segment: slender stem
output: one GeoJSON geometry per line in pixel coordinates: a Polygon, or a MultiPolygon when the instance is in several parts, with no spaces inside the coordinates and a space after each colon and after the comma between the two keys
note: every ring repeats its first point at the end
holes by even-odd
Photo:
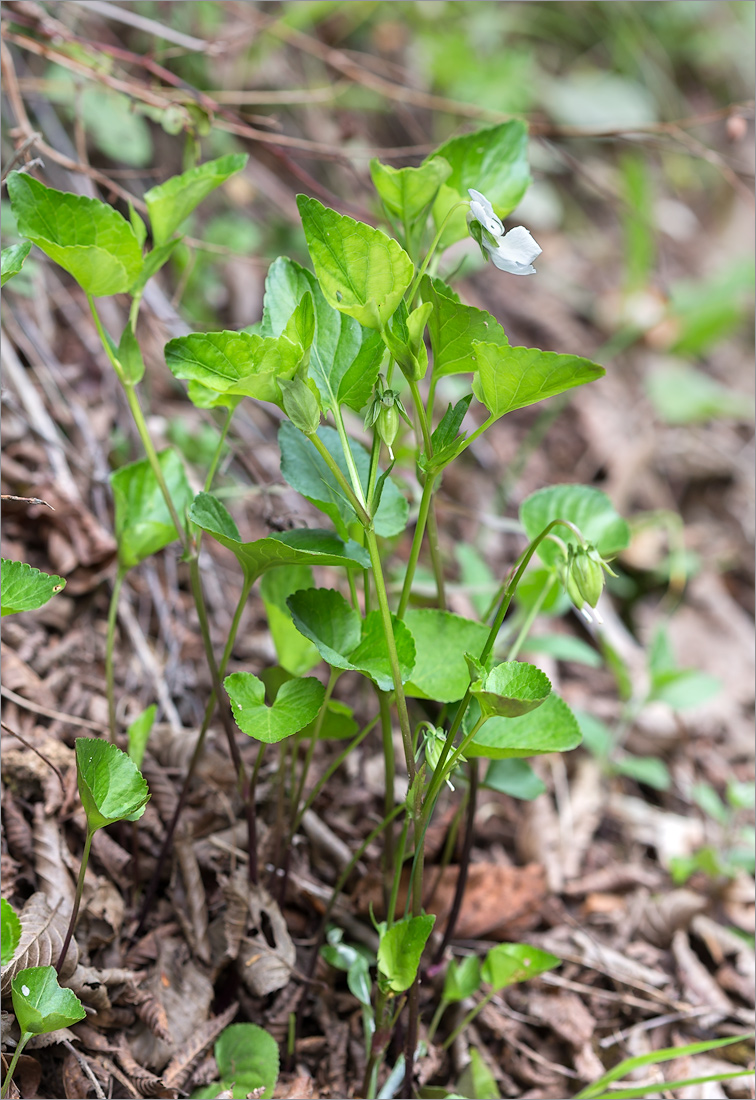
{"type": "Polygon", "coordinates": [[[308,796],[298,813],[291,831],[296,832],[306,812],[312,805],[327,782],[350,754],[374,728],[378,720],[377,717],[363,728],[360,732],[333,761],[317,782],[308,796]]]}
{"type": "Polygon", "coordinates": [[[370,460],[370,464],[366,497],[368,507],[373,515],[375,513],[373,498],[378,475],[381,441],[377,431],[373,428],[373,439],[370,460]]]}
{"type": "Polygon", "coordinates": [[[355,611],[360,612],[359,598],[355,579],[353,575],[354,571],[351,569],[347,569],[346,572],[352,605],[355,611]]]}
{"type": "Polygon", "coordinates": [[[557,579],[556,574],[551,573],[541,591],[529,610],[515,640],[509,650],[506,657],[506,661],[514,661],[527,637],[534,622],[557,579]]]}
{"type": "Polygon", "coordinates": [[[417,381],[412,379],[408,379],[410,389],[420,425],[422,434],[426,456],[429,460],[433,454],[433,449],[431,441],[428,421],[425,409],[420,393],[417,381]]]}
{"type": "Polygon", "coordinates": [[[434,957],[434,963],[439,963],[443,957],[445,951],[453,936],[461,908],[469,872],[470,859],[474,835],[474,822],[477,805],[477,797],[479,781],[478,759],[474,758],[468,764],[470,779],[464,840],[460,860],[454,898],[442,939],[434,957]]]}
{"type": "MultiPolygon", "coordinates": [[[[390,704],[388,694],[376,688],[380,714],[384,763],[384,816],[388,816],[395,803],[395,758],[390,704]]],[[[388,886],[389,876],[395,871],[394,854],[394,830],[390,826],[385,836],[382,858],[384,898],[388,904],[388,886]]]]}
{"type": "Polygon", "coordinates": [[[453,205],[448,211],[431,244],[424,261],[409,290],[405,295],[405,300],[411,304],[418,289],[420,282],[439,243],[446,227],[447,222],[455,210],[460,206],[464,205],[469,206],[469,200],[462,200],[453,205]]]}
{"type": "MultiPolygon", "coordinates": [[[[331,667],[329,677],[322,703],[316,719],[315,727],[310,738],[298,785],[295,793],[292,798],[291,808],[292,818],[298,820],[298,809],[302,798],[307,777],[309,771],[331,697],[342,670],[331,667]]],[[[288,843],[292,841],[295,827],[293,827],[288,843]]]]}
{"type": "Polygon", "coordinates": [[[14,1052],[4,1081],[2,1087],[2,1096],[7,1098],[17,1063],[22,1052],[28,1042],[32,1037],[32,1032],[24,1031],[21,1035],[14,1052]]]}
{"type": "Polygon", "coordinates": [[[145,418],[139,402],[135,386],[127,380],[124,384],[124,392],[136,427],[152,470],[160,488],[172,520],[185,551],[190,550],[190,540],[170,494],[157,453],[148,430],[145,418]]]}
{"type": "Polygon", "coordinates": [[[129,323],[135,335],[138,316],[141,304],[143,291],[139,291],[132,299],[129,311],[129,323]]]}
{"type": "Polygon", "coordinates": [[[361,523],[365,526],[369,525],[371,520],[363,504],[357,497],[354,491],[347,481],[339,467],[322,441],[315,432],[308,436],[316,448],[359,518],[361,523]]]}
{"type": "Polygon", "coordinates": [[[409,557],[397,612],[397,618],[402,619],[406,611],[410,598],[412,585],[419,557],[426,524],[428,517],[436,474],[427,474],[425,480],[409,557]]]}
{"type": "Polygon", "coordinates": [[[439,609],[446,610],[446,603],[443,564],[441,557],[440,544],[433,497],[431,496],[427,520],[428,542],[432,566],[436,583],[437,593],[437,602],[439,609]]]}
{"type": "Polygon", "coordinates": [[[108,706],[110,740],[115,743],[116,737],[116,710],[114,676],[114,653],[116,625],[119,599],[122,586],[127,570],[119,566],[114,582],[110,600],[107,626],[105,664],[106,678],[106,690],[108,706]]]}
{"type": "Polygon", "coordinates": [[[211,461],[205,480],[203,490],[206,493],[210,491],[220,459],[222,455],[225,442],[235,409],[229,408],[227,413],[216,448],[211,461]]]}
{"type": "Polygon", "coordinates": [[[393,627],[376,535],[372,528],[367,528],[365,534],[370,557],[377,598],[381,614],[394,687],[397,707],[405,755],[405,761],[410,785],[414,780],[416,772],[410,724],[393,627]]]}
{"type": "Polygon", "coordinates": [[[448,462],[444,464],[444,467],[458,457],[488,429],[498,418],[492,414],[467,437],[459,443],[458,448],[448,462]]]}
{"type": "Polygon", "coordinates": [[[363,507],[367,509],[367,499],[364,495],[360,477],[356,467],[349,440],[338,403],[333,403],[332,412],[342,448],[355,495],[363,507]]]}
{"type": "Polygon", "coordinates": [[[56,973],[60,974],[74,932],[84,886],[85,873],[88,862],[94,830],[88,827],[83,851],[73,907],[68,927],[58,960],[55,965],[56,973]]]}
{"type": "Polygon", "coordinates": [[[465,1017],[455,1030],[446,1039],[443,1044],[443,1048],[447,1049],[452,1045],[454,1041],[469,1025],[482,1010],[492,999],[495,995],[496,990],[492,990],[483,997],[465,1017]]]}
{"type": "Polygon", "coordinates": [[[430,1046],[446,1009],[451,1002],[442,997],[438,1005],[430,1024],[428,1028],[427,1039],[428,1045],[430,1046]]]}

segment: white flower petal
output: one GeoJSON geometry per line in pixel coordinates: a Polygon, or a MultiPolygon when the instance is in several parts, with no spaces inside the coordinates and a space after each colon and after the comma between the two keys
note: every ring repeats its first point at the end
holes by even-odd
{"type": "Polygon", "coordinates": [[[483,244],[489,254],[492,261],[497,268],[512,274],[525,275],[537,273],[531,263],[542,251],[529,232],[525,228],[520,226],[512,229],[503,237],[498,240],[495,248],[484,239],[483,244]]]}
{"type": "Polygon", "coordinates": [[[470,213],[489,233],[498,238],[504,234],[503,224],[496,214],[489,200],[479,192],[473,189],[467,189],[471,198],[470,207],[470,213]]]}

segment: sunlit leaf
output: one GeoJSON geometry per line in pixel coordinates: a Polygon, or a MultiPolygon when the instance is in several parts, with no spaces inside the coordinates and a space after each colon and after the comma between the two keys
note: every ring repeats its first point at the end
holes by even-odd
{"type": "Polygon", "coordinates": [[[265,684],[251,673],[239,672],[226,677],[224,685],[231,701],[231,707],[236,723],[243,732],[261,742],[276,743],[296,733],[315,718],[323,702],[325,691],[323,684],[315,678],[294,678],[282,684],[272,705],[265,704],[265,684]]]}
{"type": "Polygon", "coordinates": [[[12,561],[4,558],[1,561],[1,596],[2,616],[37,609],[47,603],[51,598],[65,587],[65,580],[59,576],[47,574],[23,562],[12,561]]]}
{"type": "Polygon", "coordinates": [[[28,967],[18,972],[12,982],[11,987],[13,1010],[22,1033],[44,1034],[70,1026],[86,1017],[86,1013],[81,1003],[71,989],[60,987],[54,966],[28,967]]]}
{"type": "Polygon", "coordinates": [[[469,757],[485,757],[491,759],[517,757],[527,757],[547,753],[569,751],[581,743],[581,733],[577,721],[564,701],[552,693],[538,708],[517,718],[493,717],[488,719],[465,749],[465,755],[469,757]]]}
{"type": "Polygon", "coordinates": [[[120,820],[137,820],[143,813],[150,795],[148,786],[136,765],[129,756],[112,743],[95,738],[76,738],[75,746],[78,788],[90,831],[94,831],[120,820]]]}
{"type": "Polygon", "coordinates": [[[31,241],[22,241],[20,243],[4,248],[0,254],[0,263],[1,267],[0,282],[0,286],[4,286],[6,282],[20,271],[31,248],[31,241]]]}
{"type": "Polygon", "coordinates": [[[165,242],[204,198],[231,176],[242,169],[248,160],[248,154],[229,154],[191,169],[148,190],[144,195],[151,223],[154,243],[159,245],[165,242]]]}
{"type": "Polygon", "coordinates": [[[472,384],[474,394],[488,409],[492,416],[498,418],[513,410],[525,407],[602,377],[606,372],[599,365],[578,356],[546,352],[533,348],[502,346],[487,342],[473,341],[473,361],[478,370],[472,384]]]}
{"type": "Polygon", "coordinates": [[[378,969],[386,977],[389,988],[395,992],[403,992],[409,988],[416,976],[421,956],[435,922],[435,915],[425,914],[420,916],[406,917],[381,933],[378,954],[378,969]]]}

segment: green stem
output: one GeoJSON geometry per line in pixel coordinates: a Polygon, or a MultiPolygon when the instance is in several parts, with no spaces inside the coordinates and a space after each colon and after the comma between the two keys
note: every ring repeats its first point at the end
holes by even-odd
{"type": "Polygon", "coordinates": [[[405,295],[405,299],[409,305],[412,303],[419,287],[420,282],[437,247],[440,241],[447,223],[453,212],[459,207],[465,205],[469,206],[469,200],[461,200],[453,205],[448,211],[439,228],[431,244],[424,261],[409,290],[405,295]]]}
{"type": "Polygon", "coordinates": [[[425,480],[409,557],[397,612],[397,618],[402,619],[406,611],[411,594],[412,585],[421,549],[426,524],[431,504],[431,499],[436,478],[436,474],[427,474],[425,480]]]}
{"type": "Polygon", "coordinates": [[[457,1036],[463,1032],[482,1010],[495,996],[496,990],[492,990],[483,997],[465,1017],[455,1030],[446,1039],[443,1044],[443,1049],[448,1049],[453,1043],[457,1036]]]}
{"type": "Polygon", "coordinates": [[[355,464],[350,443],[343,420],[341,409],[335,402],[331,409],[337,430],[355,495],[363,507],[367,509],[367,501],[364,495],[360,477],[355,464]]]}
{"type": "Polygon", "coordinates": [[[319,942],[330,918],[337,899],[357,864],[369,846],[380,834],[404,809],[404,805],[398,805],[392,810],[391,814],[372,830],[357,850],[342,872],[333,890],[321,922],[321,937],[317,937],[319,942]]]}
{"type": "Polygon", "coordinates": [[[394,866],[394,875],[391,893],[387,910],[386,919],[387,926],[391,927],[394,921],[405,856],[406,843],[409,825],[409,816],[406,814],[396,851],[396,856],[394,866]]]}
{"type": "Polygon", "coordinates": [[[541,609],[549,593],[556,582],[556,574],[551,573],[541,591],[529,610],[515,640],[507,653],[506,661],[514,661],[527,637],[533,624],[541,609]]]}
{"type": "Polygon", "coordinates": [[[451,1002],[442,998],[439,1003],[429,1026],[427,1036],[428,1045],[430,1046],[446,1009],[451,1002]]]}
{"type": "Polygon", "coordinates": [[[110,740],[115,743],[116,737],[116,710],[114,676],[114,656],[115,636],[119,598],[122,586],[127,570],[119,566],[114,582],[110,601],[107,624],[105,663],[106,679],[106,690],[108,706],[110,740]]]}
{"type": "Polygon", "coordinates": [[[2,1097],[7,1097],[18,1060],[25,1046],[32,1037],[32,1032],[27,1031],[22,1033],[18,1043],[17,1044],[10,1063],[9,1068],[2,1086],[2,1097]]]}
{"type": "Polygon", "coordinates": [[[377,717],[363,728],[360,732],[333,761],[314,786],[298,813],[292,828],[293,834],[297,831],[304,815],[310,808],[327,782],[350,754],[374,728],[378,720],[377,717]]]}
{"type": "MultiPolygon", "coordinates": [[[[384,763],[384,816],[388,816],[394,804],[395,798],[395,758],[390,704],[388,694],[376,688],[379,705],[384,763]]],[[[382,857],[384,893],[385,900],[388,901],[387,888],[389,876],[395,868],[394,859],[394,830],[390,827],[386,834],[382,857]]]]}
{"type": "Polygon", "coordinates": [[[342,670],[331,667],[329,677],[322,703],[316,719],[315,726],[309,742],[302,768],[299,782],[296,791],[292,799],[291,810],[292,818],[296,819],[289,838],[290,844],[299,821],[298,810],[302,798],[307,777],[331,697],[334,689],[342,670]]]}
{"type": "Polygon", "coordinates": [[[206,476],[203,488],[203,492],[209,492],[222,454],[227,434],[230,427],[231,421],[235,410],[231,408],[227,410],[227,415],[214,453],[206,476]]]}
{"type": "Polygon", "coordinates": [[[378,476],[381,441],[377,431],[373,428],[373,439],[371,451],[369,474],[366,495],[369,510],[374,513],[373,497],[378,476]]]}
{"type": "Polygon", "coordinates": [[[432,566],[436,583],[438,608],[445,611],[447,607],[446,601],[444,577],[437,523],[433,498],[431,497],[427,520],[428,542],[432,566]]]}
{"type": "Polygon", "coordinates": [[[322,441],[315,432],[308,436],[330,470],[342,491],[355,511],[363,526],[367,526],[371,523],[371,519],[367,512],[363,503],[357,497],[354,491],[347,481],[339,467],[322,441]]]}
{"type": "Polygon", "coordinates": [[[79,910],[84,884],[86,867],[88,863],[93,835],[96,830],[92,830],[88,827],[77,884],[73,908],[68,927],[58,960],[55,965],[56,973],[60,974],[73,934],[79,910]]]}
{"type": "Polygon", "coordinates": [[[365,528],[366,540],[371,562],[377,598],[381,614],[394,687],[409,783],[413,783],[416,772],[410,724],[392,621],[376,535],[372,528],[365,528]]]}
{"type": "Polygon", "coordinates": [[[408,379],[410,389],[420,425],[422,434],[426,456],[429,460],[433,454],[433,450],[430,435],[428,420],[426,415],[425,408],[420,394],[417,381],[412,379],[408,379]]]}

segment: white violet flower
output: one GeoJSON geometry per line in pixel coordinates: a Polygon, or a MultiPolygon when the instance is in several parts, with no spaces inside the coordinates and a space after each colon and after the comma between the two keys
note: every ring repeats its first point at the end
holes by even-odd
{"type": "Polygon", "coordinates": [[[499,269],[515,275],[527,275],[536,273],[532,263],[542,251],[528,230],[521,226],[516,227],[506,232],[491,204],[483,195],[472,188],[467,191],[471,195],[470,210],[471,220],[479,223],[481,229],[474,235],[493,263],[499,269]]]}

